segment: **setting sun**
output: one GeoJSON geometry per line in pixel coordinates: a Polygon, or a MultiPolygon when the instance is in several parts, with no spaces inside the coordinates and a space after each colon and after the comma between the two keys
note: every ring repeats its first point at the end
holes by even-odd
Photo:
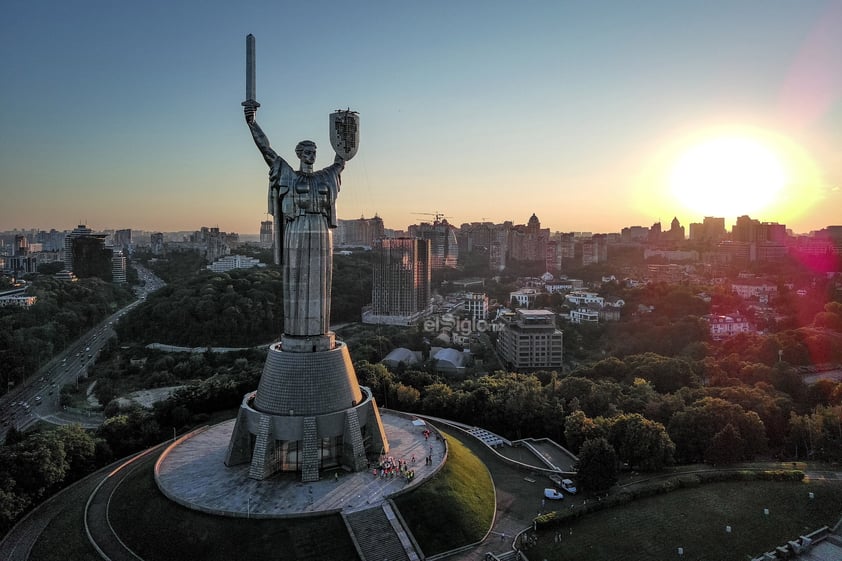
{"type": "Polygon", "coordinates": [[[668,180],[671,191],[680,204],[701,215],[730,216],[761,213],[777,201],[789,180],[780,157],[770,148],[758,141],[747,137],[718,137],[704,141],[689,148],[679,156],[672,168],[668,180]]]}
{"type": "Polygon", "coordinates": [[[695,127],[673,132],[657,142],[636,178],[634,203],[638,209],[658,219],[673,216],[688,224],[709,216],[721,217],[730,222],[743,214],[765,221],[787,224],[795,222],[822,203],[827,197],[826,182],[811,155],[797,139],[769,129],[750,125],[728,124],[695,127]]]}

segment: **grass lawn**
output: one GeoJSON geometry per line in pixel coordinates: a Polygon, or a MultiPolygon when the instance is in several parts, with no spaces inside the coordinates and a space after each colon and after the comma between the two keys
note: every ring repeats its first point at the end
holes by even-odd
{"type": "Polygon", "coordinates": [[[208,515],[182,507],[164,497],[155,485],[151,466],[136,471],[117,490],[111,502],[111,523],[122,540],[146,561],[196,560],[207,561],[227,561],[242,559],[257,561],[282,559],[292,561],[358,561],[356,551],[340,516],[335,515],[293,519],[258,519],[230,518],[208,515]]]}
{"type": "Polygon", "coordinates": [[[530,559],[557,561],[569,560],[630,561],[680,559],[684,561],[741,561],[748,560],[824,525],[833,526],[842,516],[842,483],[817,481],[803,482],[780,482],[752,481],[742,482],[712,483],[644,499],[583,517],[554,529],[539,532],[538,545],[526,551],[530,559]],[[676,552],[679,546],[685,551],[681,558],[676,552]],[[556,531],[560,534],[561,542],[555,543],[556,531]],[[766,507],[771,512],[767,517],[763,512],[766,507]],[[814,493],[815,499],[807,498],[810,492],[814,493]],[[732,533],[725,531],[730,524],[732,533]]]}
{"type": "Polygon", "coordinates": [[[395,501],[403,517],[426,556],[439,553],[480,540],[490,528],[495,509],[495,503],[493,483],[487,469],[477,457],[457,439],[445,434],[448,438],[448,456],[446,464],[438,474],[411,493],[397,497],[395,501]]]}

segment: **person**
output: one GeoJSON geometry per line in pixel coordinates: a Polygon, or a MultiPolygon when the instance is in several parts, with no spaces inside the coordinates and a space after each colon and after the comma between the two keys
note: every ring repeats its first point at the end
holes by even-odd
{"type": "Polygon", "coordinates": [[[269,167],[269,211],[275,218],[275,254],[276,264],[283,266],[284,335],[296,337],[309,337],[329,333],[330,305],[330,290],[332,278],[332,229],[337,228],[336,200],[340,187],[345,161],[337,154],[332,165],[316,172],[313,168],[316,157],[316,144],[308,140],[299,142],[294,150],[301,163],[297,171],[272,149],[268,139],[256,121],[256,107],[248,104],[244,109],[245,119],[255,143],[269,167]]]}

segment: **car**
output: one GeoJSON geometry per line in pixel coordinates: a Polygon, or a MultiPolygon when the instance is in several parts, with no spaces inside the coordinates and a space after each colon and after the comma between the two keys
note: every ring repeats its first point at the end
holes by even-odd
{"type": "Polygon", "coordinates": [[[40,396],[35,396],[34,400],[36,404],[37,405],[41,403],[42,399],[40,396]]]}
{"type": "Polygon", "coordinates": [[[544,498],[552,500],[563,500],[564,498],[563,494],[557,490],[552,488],[544,488],[544,498]]]}
{"type": "Polygon", "coordinates": [[[577,489],[574,482],[569,479],[562,479],[561,484],[561,488],[566,492],[572,494],[577,494],[577,489]]]}

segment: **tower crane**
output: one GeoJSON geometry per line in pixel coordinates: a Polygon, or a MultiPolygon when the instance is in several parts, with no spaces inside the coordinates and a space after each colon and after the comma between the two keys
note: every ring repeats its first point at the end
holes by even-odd
{"type": "Polygon", "coordinates": [[[437,212],[432,213],[416,212],[412,212],[412,214],[419,215],[433,216],[435,218],[435,222],[441,222],[443,218],[444,219],[451,218],[447,216],[446,216],[442,213],[437,211],[437,212]]]}

